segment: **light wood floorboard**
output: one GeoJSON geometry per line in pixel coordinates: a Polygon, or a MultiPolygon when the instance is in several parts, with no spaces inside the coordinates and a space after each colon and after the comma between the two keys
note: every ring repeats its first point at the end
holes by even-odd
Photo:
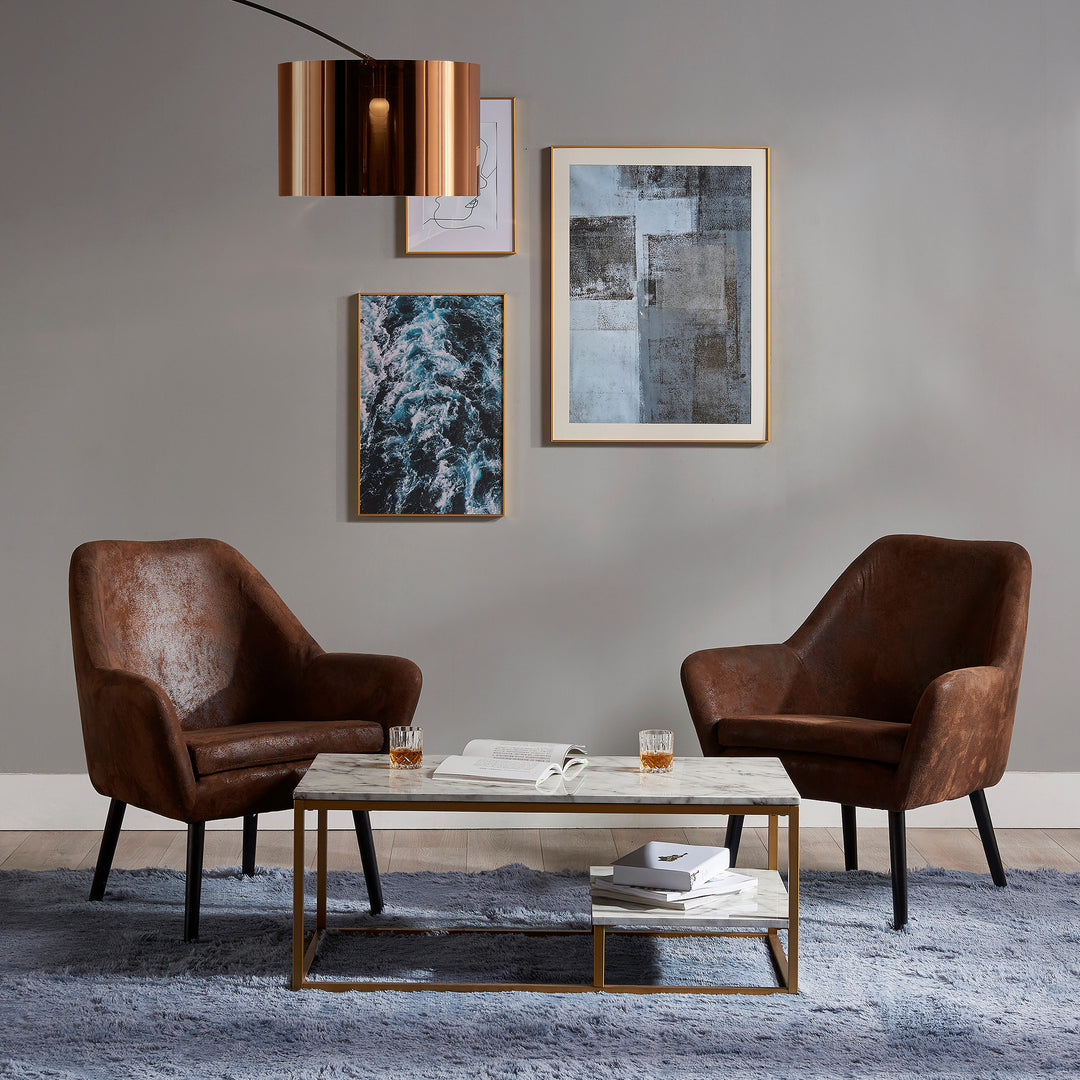
{"type": "MultiPolygon", "coordinates": [[[[767,839],[767,829],[748,828],[743,829],[737,861],[739,865],[749,868],[764,868],[768,866],[767,839]]],[[[726,838],[726,828],[691,828],[684,830],[688,842],[706,846],[724,846],[726,838]]],[[[808,830],[802,830],[801,839],[806,836],[808,830]]]]}
{"type": "MultiPolygon", "coordinates": [[[[883,873],[890,873],[891,863],[888,828],[857,828],[857,856],[859,869],[883,873]]],[[[918,832],[931,830],[917,830],[907,829],[907,865],[909,869],[921,869],[927,865],[927,860],[918,846],[918,832]]],[[[841,828],[831,828],[827,830],[833,838],[840,851],[840,859],[835,867],[820,867],[820,869],[844,869],[843,852],[843,836],[841,828]]],[[[810,864],[803,858],[803,866],[809,868],[810,864]]]]}
{"type": "MultiPolygon", "coordinates": [[[[822,870],[843,870],[844,864],[842,847],[829,829],[802,829],[799,836],[800,842],[799,861],[802,868],[810,868],[822,870]]],[[[788,866],[788,829],[779,828],[779,869],[786,873],[788,866]]],[[[768,829],[759,829],[758,832],[767,857],[768,829]]]]}
{"type": "Polygon", "coordinates": [[[413,872],[425,870],[462,871],[467,870],[467,846],[468,830],[395,830],[392,851],[388,865],[382,868],[391,872],[413,872]]]}
{"type": "MultiPolygon", "coordinates": [[[[382,871],[449,870],[481,870],[516,862],[549,870],[604,865],[651,838],[699,844],[723,845],[722,829],[374,830],[377,857],[382,871]]],[[[0,869],[93,868],[102,834],[95,831],[50,832],[0,831],[0,869]]],[[[1080,830],[996,830],[1005,869],[1055,868],[1067,872],[1080,872],[1080,830]]],[[[931,865],[984,873],[988,872],[977,829],[908,829],[908,864],[911,869],[931,865]]],[[[157,865],[183,871],[186,859],[186,831],[122,831],[113,865],[120,869],[157,865]]],[[[800,860],[803,870],[843,869],[841,829],[802,829],[800,860]]],[[[239,866],[242,846],[241,831],[206,830],[205,867],[239,866]]],[[[268,829],[259,833],[256,862],[262,866],[291,867],[293,856],[292,832],[268,829]]],[[[885,873],[889,868],[888,830],[883,828],[859,828],[859,867],[885,873]]],[[[331,829],[328,836],[328,858],[331,869],[361,870],[355,833],[350,829],[331,829]]],[[[761,868],[767,864],[767,829],[746,828],[743,835],[738,864],[761,868]]],[[[305,864],[314,868],[316,833],[305,831],[305,864]]],[[[780,829],[781,866],[786,867],[786,830],[780,829]]]]}
{"type": "Polygon", "coordinates": [[[498,829],[494,830],[470,830],[467,835],[467,869],[471,872],[493,869],[513,863],[522,863],[532,869],[543,870],[543,853],[539,829],[512,830],[498,829]]]}
{"type": "Polygon", "coordinates": [[[4,831],[0,833],[0,867],[2,867],[5,860],[30,836],[29,832],[23,831],[4,831]]]}
{"type": "Polygon", "coordinates": [[[651,841],[688,844],[686,831],[680,828],[654,829],[611,829],[618,859],[651,841]]]}
{"type": "Polygon", "coordinates": [[[28,833],[22,841],[3,862],[3,869],[30,869],[39,870],[69,868],[78,868],[91,850],[96,851],[100,838],[100,833],[89,831],[66,832],[54,831],[34,831],[28,833]]]}
{"type": "Polygon", "coordinates": [[[998,846],[1004,866],[1020,869],[1037,869],[1053,865],[1063,869],[1080,870],[1080,858],[1070,855],[1074,864],[1070,867],[1062,866],[1061,857],[1062,845],[1058,844],[1052,837],[1042,830],[1024,829],[1026,830],[999,830],[997,834],[998,846]]]}
{"type": "Polygon", "coordinates": [[[1080,829],[1070,829],[1068,830],[1059,830],[1047,831],[1047,835],[1072,856],[1080,862],[1080,829]]]}
{"type": "MultiPolygon", "coordinates": [[[[328,834],[328,865],[332,868],[361,872],[362,868],[359,845],[355,830],[331,830],[328,834]]],[[[390,830],[373,830],[373,837],[376,859],[380,867],[389,867],[394,841],[394,832],[390,830]]],[[[314,838],[311,846],[314,854],[314,838]]]]}
{"type": "MultiPolygon", "coordinates": [[[[291,868],[293,864],[293,835],[291,831],[279,830],[260,830],[257,838],[256,851],[256,865],[279,868],[291,868]]],[[[316,852],[315,848],[317,837],[315,830],[306,829],[304,834],[305,852],[305,867],[314,868],[316,852]]],[[[339,835],[336,831],[329,834],[331,842],[339,835]]],[[[341,832],[342,837],[354,836],[350,833],[341,832]]]]}
{"type": "MultiPolygon", "coordinates": [[[[171,839],[163,857],[163,866],[175,870],[184,871],[186,867],[186,855],[187,833],[183,831],[170,833],[171,839]]],[[[204,857],[204,865],[206,865],[204,857]]]]}
{"type": "MultiPolygon", "coordinates": [[[[131,830],[121,832],[114,856],[112,866],[121,869],[136,869],[148,867],[166,867],[165,857],[173,837],[172,832],[131,830]]],[[[97,860],[100,842],[98,834],[94,834],[95,840],[90,849],[79,865],[80,869],[95,868],[97,860]]]]}
{"type": "Polygon", "coordinates": [[[545,830],[540,833],[543,855],[543,869],[552,872],[567,869],[586,870],[593,865],[610,865],[618,856],[616,845],[610,829],[581,829],[577,830],[545,830]]]}
{"type": "MultiPolygon", "coordinates": [[[[915,847],[925,859],[924,865],[986,874],[988,870],[980,839],[976,829],[944,828],[940,829],[907,829],[909,847],[915,847]]],[[[999,841],[1004,836],[1005,830],[998,830],[999,841]]],[[[909,866],[912,861],[909,854],[909,866]]]]}
{"type": "Polygon", "coordinates": [[[242,855],[242,834],[238,831],[228,831],[206,830],[204,840],[204,866],[208,868],[213,867],[235,867],[241,865],[242,855]]]}

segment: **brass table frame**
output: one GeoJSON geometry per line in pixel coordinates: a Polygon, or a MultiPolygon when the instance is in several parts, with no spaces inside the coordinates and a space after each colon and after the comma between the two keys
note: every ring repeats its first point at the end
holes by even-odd
{"type": "MultiPolygon", "coordinates": [[[[327,927],[327,816],[329,810],[368,810],[479,811],[501,813],[599,813],[628,815],[627,803],[449,801],[413,803],[389,798],[351,800],[325,799],[294,800],[293,931],[292,990],[310,988],[334,991],[358,990],[490,992],[494,991],[674,993],[721,994],[798,993],[799,853],[799,808],[797,804],[650,804],[642,809],[650,813],[768,815],[768,869],[779,871],[779,818],[788,818],[787,951],[779,939],[779,927],[750,930],[657,930],[616,928],[603,925],[546,929],[470,927],[327,927]],[[327,931],[363,933],[513,933],[529,935],[593,934],[593,984],[388,982],[329,980],[308,977],[319,945],[327,931]],[[711,936],[765,938],[778,980],[777,986],[622,985],[605,982],[605,946],[607,934],[648,934],[652,936],[711,936]],[[305,865],[305,811],[317,811],[315,931],[308,937],[306,929],[304,873],[305,865]]],[[[752,925],[751,916],[742,925],[752,925]]]]}

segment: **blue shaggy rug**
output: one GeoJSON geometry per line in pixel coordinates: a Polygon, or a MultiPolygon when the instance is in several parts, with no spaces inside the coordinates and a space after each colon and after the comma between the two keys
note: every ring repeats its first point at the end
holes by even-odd
{"type": "MultiPolygon", "coordinates": [[[[911,924],[903,933],[889,930],[891,896],[887,877],[867,872],[803,874],[800,995],[732,996],[499,993],[338,993],[290,990],[291,874],[267,869],[248,880],[234,870],[205,874],[200,944],[180,943],[184,879],[175,871],[113,871],[104,903],[88,904],[90,871],[0,872],[0,1077],[273,1080],[360,1078],[663,1080],[916,1077],[933,1080],[1080,1076],[1080,874],[1011,871],[1009,888],[996,889],[987,876],[928,869],[910,875],[911,924]]],[[[320,952],[317,974],[368,972],[372,977],[592,982],[589,935],[329,935],[320,952]]],[[[587,925],[588,889],[581,873],[546,874],[516,866],[483,873],[385,874],[386,924],[454,920],[479,925],[587,925]]],[[[623,938],[609,946],[609,979],[672,982],[767,981],[772,971],[764,946],[753,940],[623,938]]],[[[330,874],[330,921],[355,922],[364,912],[365,890],[359,874],[330,874]]]]}

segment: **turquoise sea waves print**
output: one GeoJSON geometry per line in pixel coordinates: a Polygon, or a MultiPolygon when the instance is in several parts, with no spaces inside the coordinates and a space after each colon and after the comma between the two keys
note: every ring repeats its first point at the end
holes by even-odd
{"type": "Polygon", "coordinates": [[[503,415],[504,297],[499,294],[413,294],[363,295],[359,299],[359,514],[364,515],[456,515],[497,516],[503,514],[503,415]]]}

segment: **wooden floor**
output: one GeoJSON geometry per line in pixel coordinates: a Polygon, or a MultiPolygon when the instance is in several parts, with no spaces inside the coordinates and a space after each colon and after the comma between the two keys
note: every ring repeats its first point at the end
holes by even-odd
{"type": "MultiPolygon", "coordinates": [[[[723,829],[604,829],[518,830],[376,830],[373,836],[382,871],[451,870],[484,870],[515,862],[547,871],[607,864],[650,839],[703,844],[723,844],[723,829]]],[[[96,859],[101,832],[0,832],[0,869],[92,868],[96,859]]],[[[996,835],[1005,868],[1080,871],[1080,830],[998,830],[996,835]]],[[[988,871],[976,829],[909,829],[907,835],[908,867],[940,866],[983,873],[988,871]]],[[[165,867],[184,870],[187,834],[179,831],[123,831],[113,864],[117,868],[165,867]]],[[[839,828],[801,830],[802,869],[843,870],[842,836],[839,828]]],[[[240,865],[241,832],[206,830],[204,864],[208,867],[240,865]]],[[[889,869],[888,832],[884,828],[859,829],[860,868],[885,872],[889,869]]],[[[265,866],[292,866],[292,837],[290,832],[266,831],[259,834],[257,862],[265,866]]],[[[360,869],[355,833],[336,828],[330,832],[329,864],[332,869],[360,869]]],[[[766,866],[766,829],[745,829],[738,862],[744,866],[766,866]]],[[[306,849],[309,865],[314,863],[314,835],[310,833],[306,849]]],[[[785,830],[781,830],[782,869],[786,850],[785,830]]]]}

